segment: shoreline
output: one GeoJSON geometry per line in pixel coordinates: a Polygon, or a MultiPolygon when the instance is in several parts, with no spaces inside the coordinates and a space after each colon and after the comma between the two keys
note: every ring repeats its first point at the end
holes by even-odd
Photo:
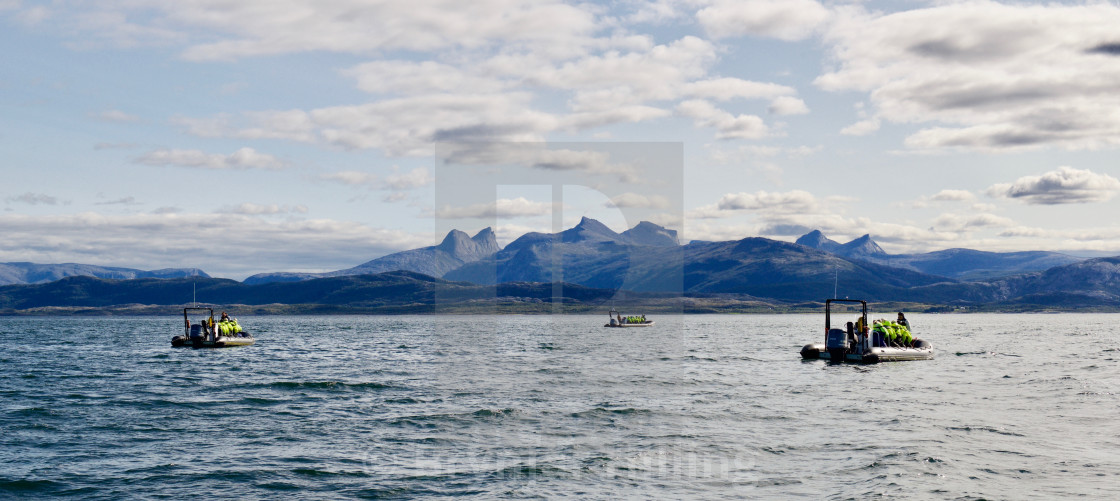
{"type": "MultiPolygon", "coordinates": [[[[804,302],[792,304],[774,304],[759,302],[729,302],[676,304],[623,303],[607,304],[570,304],[554,305],[548,302],[529,302],[507,301],[498,303],[433,305],[427,304],[365,306],[313,304],[278,304],[258,305],[201,303],[197,304],[161,305],[128,304],[101,307],[81,306],[51,306],[22,309],[0,309],[0,317],[141,316],[179,316],[185,307],[208,307],[245,316],[305,315],[310,316],[343,315],[397,316],[411,315],[598,315],[614,309],[651,314],[693,315],[712,314],[734,315],[783,314],[823,314],[824,303],[804,302]]],[[[913,313],[949,314],[990,313],[1025,313],[1040,314],[1063,313],[1120,313],[1120,307],[1087,306],[1083,307],[1059,307],[1044,305],[974,305],[962,306],[893,302],[869,302],[869,309],[881,311],[903,311],[913,313]]]]}

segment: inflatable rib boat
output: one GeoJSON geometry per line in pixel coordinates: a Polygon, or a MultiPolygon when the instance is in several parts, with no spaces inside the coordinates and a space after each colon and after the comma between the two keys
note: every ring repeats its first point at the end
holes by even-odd
{"type": "Polygon", "coordinates": [[[246,346],[254,344],[255,340],[251,334],[241,329],[235,320],[224,319],[215,323],[212,308],[193,307],[195,308],[184,308],[185,333],[181,335],[172,337],[172,347],[217,348],[239,346],[246,346]]]}
{"type": "Polygon", "coordinates": [[[610,310],[608,314],[611,320],[603,327],[616,328],[643,327],[653,326],[654,321],[645,319],[645,315],[633,315],[624,317],[620,315],[618,311],[614,310],[610,310]]]}
{"type": "Polygon", "coordinates": [[[870,329],[867,314],[867,302],[862,300],[830,299],[825,301],[825,325],[826,339],[824,344],[807,344],[801,350],[802,359],[822,359],[834,362],[873,363],[892,361],[927,360],[934,357],[932,344],[923,340],[914,338],[907,342],[892,342],[888,337],[870,329]],[[833,302],[861,304],[861,315],[855,323],[847,322],[844,328],[833,328],[831,321],[831,308],[833,302]]]}

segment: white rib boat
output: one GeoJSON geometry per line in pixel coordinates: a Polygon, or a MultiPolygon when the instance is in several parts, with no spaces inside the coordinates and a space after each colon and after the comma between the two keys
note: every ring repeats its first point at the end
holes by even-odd
{"type": "Polygon", "coordinates": [[[869,330],[866,300],[830,299],[825,301],[825,324],[826,340],[824,344],[809,344],[804,346],[800,352],[803,359],[821,359],[837,362],[872,363],[892,361],[926,360],[934,358],[932,343],[915,338],[908,345],[892,344],[869,330]],[[833,328],[831,321],[831,307],[833,302],[850,303],[858,303],[862,304],[861,315],[862,322],[847,322],[844,328],[833,328]],[[856,324],[863,325],[862,330],[855,328],[856,324]]]}

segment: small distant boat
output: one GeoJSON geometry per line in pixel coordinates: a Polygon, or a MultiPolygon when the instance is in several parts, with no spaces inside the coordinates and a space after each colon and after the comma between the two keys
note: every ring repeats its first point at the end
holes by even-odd
{"type": "Polygon", "coordinates": [[[217,348],[239,346],[246,346],[254,344],[255,340],[249,332],[243,330],[236,320],[223,320],[215,322],[212,308],[190,307],[184,309],[185,334],[172,337],[172,347],[217,348]]]}
{"type": "Polygon", "coordinates": [[[872,330],[868,321],[866,300],[830,299],[825,301],[825,324],[826,340],[825,344],[809,344],[804,346],[800,352],[803,359],[821,359],[839,362],[872,363],[892,361],[926,360],[934,358],[932,343],[914,337],[911,342],[906,344],[892,344],[877,330],[872,330]],[[846,323],[844,328],[833,328],[831,321],[831,307],[834,302],[851,303],[860,303],[862,307],[860,321],[846,323]],[[854,327],[857,325],[863,326],[862,329],[854,327]]]}
{"type": "Polygon", "coordinates": [[[648,327],[654,325],[654,321],[650,320],[646,320],[645,315],[639,315],[621,316],[618,311],[611,309],[608,314],[611,320],[604,327],[620,328],[637,327],[648,327]]]}

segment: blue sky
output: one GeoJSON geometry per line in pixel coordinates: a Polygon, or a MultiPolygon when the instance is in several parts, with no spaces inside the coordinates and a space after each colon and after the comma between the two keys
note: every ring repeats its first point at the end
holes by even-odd
{"type": "MultiPolygon", "coordinates": [[[[621,231],[637,222],[616,214],[624,207],[649,209],[641,217],[680,230],[682,239],[723,240],[762,236],[790,241],[814,228],[841,242],[869,233],[890,253],[917,252],[957,247],[997,251],[1050,250],[1086,254],[1120,254],[1117,148],[1120,138],[1120,5],[1108,2],[895,1],[727,0],[584,3],[498,0],[405,2],[261,0],[46,2],[0,1],[0,149],[5,181],[0,187],[0,261],[73,262],[137,268],[198,267],[215,276],[238,278],[266,271],[320,271],[346,268],[390,252],[430,245],[450,226],[472,233],[492,224],[503,244],[528,230],[547,231],[591,215],[621,231]],[[640,173],[614,181],[626,188],[609,195],[573,188],[555,219],[548,188],[499,189],[483,223],[437,201],[437,143],[679,143],[684,153],[678,198],[653,196],[640,173]]],[[[566,165],[576,186],[595,164],[566,165]]]]}

